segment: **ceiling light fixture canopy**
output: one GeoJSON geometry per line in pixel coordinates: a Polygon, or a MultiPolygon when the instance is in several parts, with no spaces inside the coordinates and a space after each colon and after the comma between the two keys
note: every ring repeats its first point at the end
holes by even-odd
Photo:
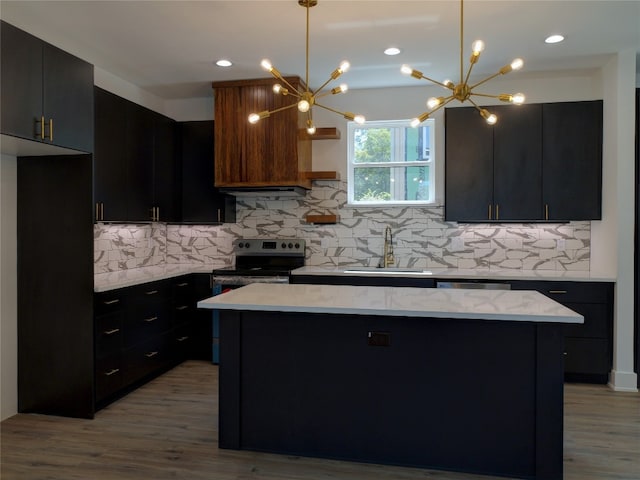
{"type": "Polygon", "coordinates": [[[402,65],[401,72],[418,79],[424,79],[450,90],[450,95],[430,98],[427,102],[428,110],[412,120],[411,124],[414,128],[426,120],[433,113],[452,101],[457,100],[461,102],[469,101],[478,111],[488,124],[492,125],[497,122],[497,116],[476,104],[471,97],[476,96],[495,98],[501,101],[519,105],[525,102],[525,95],[521,93],[492,95],[473,91],[475,88],[500,75],[506,74],[514,70],[519,70],[523,65],[523,60],[519,58],[504,66],[496,73],[472,85],[468,83],[473,66],[477,63],[481,53],[484,49],[484,43],[480,40],[474,41],[472,45],[472,53],[469,60],[469,67],[465,77],[463,65],[463,23],[464,13],[463,0],[460,0],[460,77],[458,85],[450,80],[438,81],[425,76],[419,71],[414,69],[407,65],[402,65]]]}
{"type": "Polygon", "coordinates": [[[330,94],[339,94],[344,93],[349,89],[345,83],[326,91],[322,91],[331,81],[335,80],[350,68],[349,62],[344,61],[331,73],[329,78],[324,84],[314,91],[309,90],[309,12],[310,8],[317,5],[318,0],[298,0],[298,4],[306,8],[306,69],[304,89],[293,87],[272,64],[269,60],[264,59],[261,63],[262,68],[269,72],[286,86],[275,84],[273,89],[274,93],[286,96],[291,96],[297,99],[296,103],[270,111],[264,111],[250,114],[248,119],[250,123],[254,124],[274,113],[297,106],[299,111],[307,114],[307,133],[313,134],[317,131],[313,122],[312,113],[313,106],[317,106],[340,115],[346,119],[361,124],[365,122],[364,116],[350,112],[342,112],[318,103],[318,99],[330,94]]]}

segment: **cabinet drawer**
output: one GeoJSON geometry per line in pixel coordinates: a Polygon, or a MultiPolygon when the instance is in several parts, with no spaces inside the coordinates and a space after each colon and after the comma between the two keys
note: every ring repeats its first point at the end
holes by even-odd
{"type": "Polygon", "coordinates": [[[565,373],[572,374],[607,375],[611,368],[611,355],[609,347],[609,342],[605,339],[579,338],[569,337],[565,339],[565,373]]]}
{"type": "Polygon", "coordinates": [[[95,401],[99,402],[122,388],[123,384],[123,365],[121,351],[117,353],[96,361],[95,374],[95,401]]]}
{"type": "Polygon", "coordinates": [[[513,290],[535,290],[562,304],[569,302],[576,303],[607,303],[612,301],[613,297],[613,284],[601,282],[569,282],[547,281],[515,281],[510,284],[513,290]]]}
{"type": "Polygon", "coordinates": [[[105,357],[120,351],[123,345],[123,322],[124,312],[117,311],[109,314],[102,315],[96,318],[95,327],[95,344],[96,352],[95,354],[97,359],[105,357]]]}
{"type": "Polygon", "coordinates": [[[126,295],[124,289],[117,289],[112,291],[102,292],[94,294],[94,315],[97,316],[114,312],[126,308],[126,295]]]}
{"type": "Polygon", "coordinates": [[[171,330],[170,335],[172,346],[173,358],[177,361],[181,361],[189,357],[192,344],[193,332],[191,324],[185,324],[171,330]]]}
{"type": "Polygon", "coordinates": [[[164,303],[155,308],[135,309],[127,319],[124,329],[124,343],[125,349],[164,332],[169,328],[169,323],[166,310],[164,303]]]}
{"type": "Polygon", "coordinates": [[[126,386],[160,369],[170,361],[169,348],[169,344],[167,335],[159,335],[124,351],[124,380],[126,386]]]}

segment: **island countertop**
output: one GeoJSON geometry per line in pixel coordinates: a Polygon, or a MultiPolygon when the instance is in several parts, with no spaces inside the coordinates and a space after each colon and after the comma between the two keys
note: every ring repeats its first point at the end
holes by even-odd
{"type": "Polygon", "coordinates": [[[515,321],[566,323],[584,323],[584,317],[547,297],[535,291],[468,290],[462,289],[430,289],[407,287],[385,287],[285,284],[261,284],[255,283],[198,302],[198,307],[208,309],[260,311],[369,315],[515,321]]]}

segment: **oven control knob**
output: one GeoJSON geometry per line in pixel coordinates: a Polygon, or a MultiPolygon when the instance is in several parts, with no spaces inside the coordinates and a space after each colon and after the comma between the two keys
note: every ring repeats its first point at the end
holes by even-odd
{"type": "Polygon", "coordinates": [[[295,246],[296,249],[299,249],[300,248],[300,244],[298,243],[296,243],[295,246]]]}
{"type": "Polygon", "coordinates": [[[291,248],[289,249],[293,248],[293,244],[291,243],[289,243],[288,246],[288,248],[291,248]]]}
{"type": "Polygon", "coordinates": [[[245,248],[249,248],[250,247],[250,243],[248,242],[245,243],[245,248]]]}
{"type": "Polygon", "coordinates": [[[286,243],[283,242],[281,245],[281,246],[284,250],[286,247],[286,243]]]}
{"type": "Polygon", "coordinates": [[[239,247],[240,249],[244,247],[244,245],[241,241],[238,245],[238,249],[239,247]]]}

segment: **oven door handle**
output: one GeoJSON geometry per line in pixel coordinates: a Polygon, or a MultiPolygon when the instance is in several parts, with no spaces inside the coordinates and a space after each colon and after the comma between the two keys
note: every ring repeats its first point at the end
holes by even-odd
{"type": "Polygon", "coordinates": [[[241,286],[253,283],[276,283],[285,284],[289,283],[289,277],[280,275],[278,276],[256,276],[234,275],[213,275],[212,279],[213,285],[230,286],[241,286]]]}

